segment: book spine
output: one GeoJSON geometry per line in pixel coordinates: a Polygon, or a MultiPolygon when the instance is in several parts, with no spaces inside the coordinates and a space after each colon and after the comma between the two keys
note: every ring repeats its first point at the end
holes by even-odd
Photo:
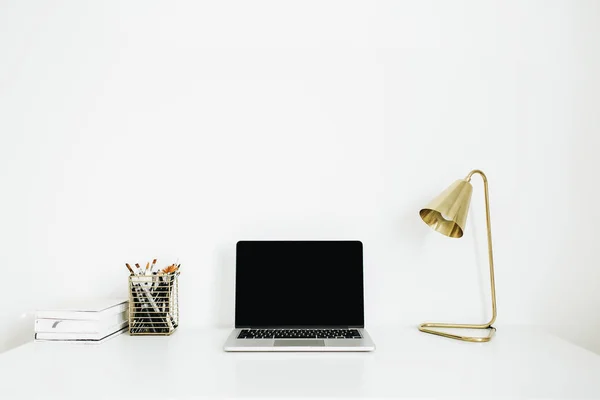
{"type": "Polygon", "coordinates": [[[128,309],[128,303],[126,302],[102,311],[93,312],[95,311],[78,311],[44,310],[36,312],[36,319],[54,319],[77,320],[100,320],[108,316],[123,312],[128,309]]]}
{"type": "Polygon", "coordinates": [[[128,312],[123,312],[100,320],[54,319],[35,319],[35,333],[51,333],[51,332],[74,333],[95,333],[103,331],[112,326],[128,321],[128,312]]]}
{"type": "Polygon", "coordinates": [[[46,339],[40,336],[44,334],[34,334],[34,342],[43,342],[64,343],[69,343],[74,344],[72,343],[83,344],[100,344],[117,336],[127,331],[126,327],[121,329],[100,339],[46,339]]]}
{"type": "Polygon", "coordinates": [[[51,333],[44,332],[40,332],[35,334],[35,339],[46,340],[99,340],[118,331],[127,327],[128,323],[125,322],[120,324],[112,326],[105,330],[101,332],[89,333],[73,333],[49,332],[51,333]]]}

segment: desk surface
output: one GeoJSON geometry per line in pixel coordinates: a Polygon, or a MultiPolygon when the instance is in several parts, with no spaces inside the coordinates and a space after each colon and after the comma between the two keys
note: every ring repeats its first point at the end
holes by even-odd
{"type": "Polygon", "coordinates": [[[125,334],[100,345],[78,345],[58,343],[30,343],[0,355],[0,392],[3,398],[109,398],[138,399],[208,397],[281,397],[285,396],[304,397],[491,398],[600,398],[600,356],[539,330],[517,327],[501,327],[492,342],[484,344],[466,343],[419,333],[415,328],[369,328],[378,349],[372,353],[224,353],[221,348],[230,330],[196,330],[181,328],[170,337],[131,337],[125,334]]]}

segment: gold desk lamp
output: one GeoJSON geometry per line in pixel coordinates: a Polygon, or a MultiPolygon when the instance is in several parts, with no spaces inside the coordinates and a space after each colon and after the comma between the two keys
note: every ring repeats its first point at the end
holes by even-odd
{"type": "Polygon", "coordinates": [[[488,323],[482,324],[424,323],[418,326],[420,331],[449,338],[471,342],[486,342],[490,341],[496,330],[492,325],[495,321],[497,316],[493,259],[489,204],[488,183],[487,178],[481,170],[473,170],[466,177],[455,182],[418,213],[424,222],[436,231],[452,238],[462,238],[473,189],[470,181],[473,174],[478,174],[483,178],[486,210],[487,236],[491,287],[492,309],[492,318],[488,323]],[[431,329],[428,328],[476,329],[484,329],[489,331],[488,336],[478,337],[464,336],[431,329]]]}

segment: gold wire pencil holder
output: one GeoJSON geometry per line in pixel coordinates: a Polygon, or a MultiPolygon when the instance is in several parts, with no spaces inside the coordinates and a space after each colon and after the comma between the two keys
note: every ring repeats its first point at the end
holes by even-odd
{"type": "Polygon", "coordinates": [[[170,335],[175,331],[179,323],[178,290],[178,282],[179,272],[165,274],[161,273],[152,275],[135,275],[129,276],[129,335],[170,335]]]}

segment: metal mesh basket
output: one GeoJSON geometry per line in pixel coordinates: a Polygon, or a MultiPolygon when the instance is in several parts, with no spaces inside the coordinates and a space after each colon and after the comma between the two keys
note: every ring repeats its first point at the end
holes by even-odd
{"type": "Polygon", "coordinates": [[[152,275],[133,275],[129,277],[129,331],[130,335],[169,335],[174,332],[178,325],[179,321],[178,296],[178,281],[179,273],[152,275]]]}

